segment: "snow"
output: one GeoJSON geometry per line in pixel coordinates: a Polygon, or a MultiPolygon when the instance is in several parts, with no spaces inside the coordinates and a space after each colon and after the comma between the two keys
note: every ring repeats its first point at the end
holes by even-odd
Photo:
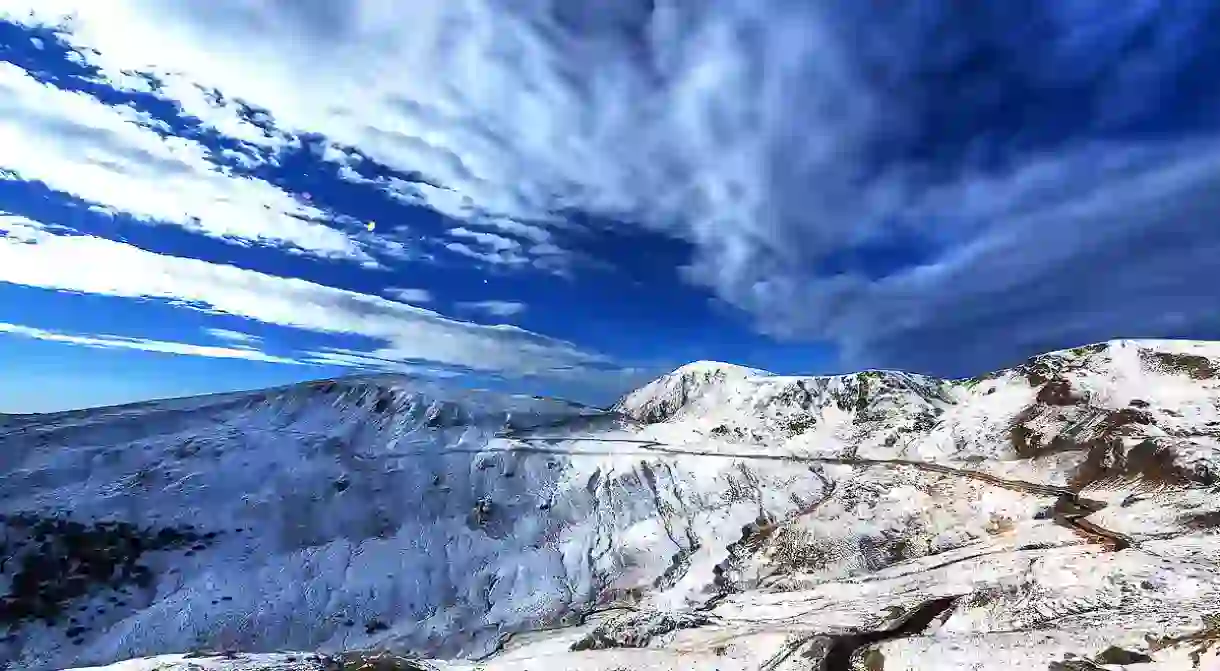
{"type": "MultiPolygon", "coordinates": [[[[1210,660],[1208,618],[1220,611],[1220,546],[1215,498],[1220,389],[1209,368],[1220,362],[1220,346],[1211,343],[1120,341],[1039,356],[1017,368],[970,380],[941,380],[885,370],[826,377],[782,376],[717,362],[691,363],[631,393],[608,412],[542,399],[428,385],[406,377],[368,376],[275,389],[44,416],[0,417],[0,513],[77,521],[122,520],[149,532],[188,525],[215,538],[146,551],[137,560],[153,574],[149,585],[96,586],[65,604],[76,623],[21,619],[0,647],[0,660],[30,671],[99,665],[107,671],[325,669],[324,653],[385,648],[426,658],[434,669],[806,669],[859,632],[893,631],[855,653],[892,669],[1045,667],[1070,655],[1090,660],[1112,646],[1153,659],[1147,668],[1168,668],[1195,653],[1210,660]],[[1072,491],[1098,508],[1073,526],[1059,509],[1072,491]],[[597,630],[619,648],[571,650],[597,630]],[[908,616],[936,607],[931,623],[899,633],[908,616]],[[1034,455],[1014,438],[1015,426],[1039,436],[1034,455]],[[191,650],[235,650],[226,657],[180,656],[191,650]],[[1151,443],[1163,451],[1156,460],[1140,452],[1151,443]]],[[[36,544],[12,517],[4,542],[23,544],[1,573],[9,591],[36,544]]]]}

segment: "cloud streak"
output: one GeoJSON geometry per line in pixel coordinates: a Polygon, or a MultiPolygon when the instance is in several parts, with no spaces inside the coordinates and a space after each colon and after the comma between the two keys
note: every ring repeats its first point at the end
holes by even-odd
{"type": "Polygon", "coordinates": [[[456,305],[460,309],[479,311],[497,317],[510,317],[518,315],[522,313],[526,310],[527,306],[523,303],[511,301],[493,300],[485,300],[487,301],[465,302],[461,302],[456,305]]]}
{"type": "Polygon", "coordinates": [[[205,332],[210,336],[217,339],[232,343],[239,347],[249,347],[262,342],[262,338],[247,333],[220,328],[206,328],[205,332]]]}
{"type": "Polygon", "coordinates": [[[36,181],[110,212],[123,213],[152,224],[171,224],[218,239],[286,246],[319,257],[352,259],[369,262],[373,259],[344,233],[317,221],[327,219],[326,211],[298,202],[293,196],[263,181],[227,174],[209,158],[207,149],[196,141],[173,136],[165,138],[150,128],[150,118],[129,106],[107,104],[90,95],[43,84],[14,64],[0,62],[0,143],[5,149],[0,158],[0,177],[36,181]]]}
{"type": "Polygon", "coordinates": [[[130,298],[157,299],[210,312],[324,334],[365,337],[376,343],[363,355],[400,362],[423,362],[507,374],[546,374],[549,370],[570,367],[609,367],[607,359],[572,345],[511,326],[483,326],[444,317],[436,312],[361,293],[188,258],[160,255],[123,243],[91,236],[62,234],[26,218],[0,214],[0,281],[31,287],[130,298]]]}
{"type": "Polygon", "coordinates": [[[246,347],[221,347],[179,342],[156,340],[101,334],[77,335],[8,323],[0,322],[0,334],[12,335],[40,340],[101,349],[123,349],[182,355],[245,360],[259,362],[295,365],[302,365],[302,361],[270,355],[260,351],[246,347]]]}
{"type": "Polygon", "coordinates": [[[382,293],[397,301],[410,304],[421,303],[430,303],[433,299],[431,292],[425,289],[415,288],[390,287],[382,290],[382,293]]]}

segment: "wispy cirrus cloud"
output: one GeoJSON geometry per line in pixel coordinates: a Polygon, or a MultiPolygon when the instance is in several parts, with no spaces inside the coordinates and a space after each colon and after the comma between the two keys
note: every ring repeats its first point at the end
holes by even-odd
{"type": "Polygon", "coordinates": [[[417,288],[389,287],[382,290],[382,293],[395,300],[410,304],[421,303],[428,303],[433,300],[433,296],[431,292],[425,289],[417,288]]]}
{"type": "Polygon", "coordinates": [[[369,262],[373,259],[347,234],[321,222],[329,214],[262,180],[231,174],[211,160],[208,149],[195,140],[175,136],[165,137],[149,127],[149,117],[128,105],[108,105],[94,96],[38,82],[30,73],[10,63],[0,62],[0,147],[0,177],[38,182],[107,211],[126,214],[148,223],[173,225],[218,239],[286,246],[316,256],[369,262]]]}
{"type": "Polygon", "coordinates": [[[232,343],[239,347],[248,347],[256,345],[262,342],[262,338],[255,335],[243,332],[220,328],[205,328],[205,333],[214,338],[232,343]]]}
{"type": "Polygon", "coordinates": [[[456,306],[460,309],[482,312],[492,316],[501,317],[509,317],[521,314],[525,311],[527,307],[524,303],[512,301],[494,300],[484,300],[486,301],[462,302],[457,303],[456,306]]]}
{"type": "Polygon", "coordinates": [[[269,363],[299,365],[304,363],[293,359],[271,355],[249,347],[226,347],[102,334],[73,334],[33,327],[0,322],[0,334],[13,335],[33,339],[101,349],[123,349],[202,357],[237,359],[269,363]]]}
{"type": "Polygon", "coordinates": [[[156,299],[202,310],[315,333],[362,337],[374,343],[360,352],[365,356],[403,363],[422,362],[507,375],[544,374],[549,370],[570,367],[613,368],[603,356],[583,351],[574,345],[510,326],[484,326],[449,318],[436,312],[375,296],[292,278],[280,277],[196,259],[156,254],[125,243],[92,236],[67,234],[22,217],[0,214],[0,281],[24,286],[118,297],[156,299]]]}

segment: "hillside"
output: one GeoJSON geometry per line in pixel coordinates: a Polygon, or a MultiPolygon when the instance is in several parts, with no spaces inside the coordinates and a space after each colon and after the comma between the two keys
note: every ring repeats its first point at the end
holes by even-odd
{"type": "Polygon", "coordinates": [[[885,370],[826,377],[781,376],[713,361],[687,365],[633,392],[605,412],[544,399],[438,389],[404,377],[366,376],[270,390],[58,414],[0,417],[0,524],[3,530],[0,664],[30,671],[111,664],[110,671],[292,669],[719,669],[978,669],[1213,668],[1220,642],[1220,344],[1179,341],[1118,341],[1038,356],[1019,367],[968,380],[942,380],[885,370]]]}

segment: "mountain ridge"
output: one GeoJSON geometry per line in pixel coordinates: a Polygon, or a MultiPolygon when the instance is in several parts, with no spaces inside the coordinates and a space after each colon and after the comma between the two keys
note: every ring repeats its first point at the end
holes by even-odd
{"type": "Polygon", "coordinates": [[[1091,660],[1112,647],[1165,664],[1211,652],[1209,614],[1220,612],[1216,488],[1220,459],[1220,344],[1194,341],[1116,341],[1049,353],[986,376],[950,381],[898,372],[800,377],[700,361],[660,377],[602,410],[541,398],[462,389],[434,390],[412,380],[378,375],[316,381],[266,390],[45,416],[5,417],[0,425],[0,523],[6,557],[0,569],[0,666],[38,671],[135,658],[121,669],[358,669],[373,653],[338,654],[343,650],[390,650],[398,668],[526,670],[543,658],[556,669],[783,669],[912,668],[1009,668],[1015,663],[1061,664],[1066,653],[1091,660]],[[229,655],[181,653],[228,649],[229,655]]]}

